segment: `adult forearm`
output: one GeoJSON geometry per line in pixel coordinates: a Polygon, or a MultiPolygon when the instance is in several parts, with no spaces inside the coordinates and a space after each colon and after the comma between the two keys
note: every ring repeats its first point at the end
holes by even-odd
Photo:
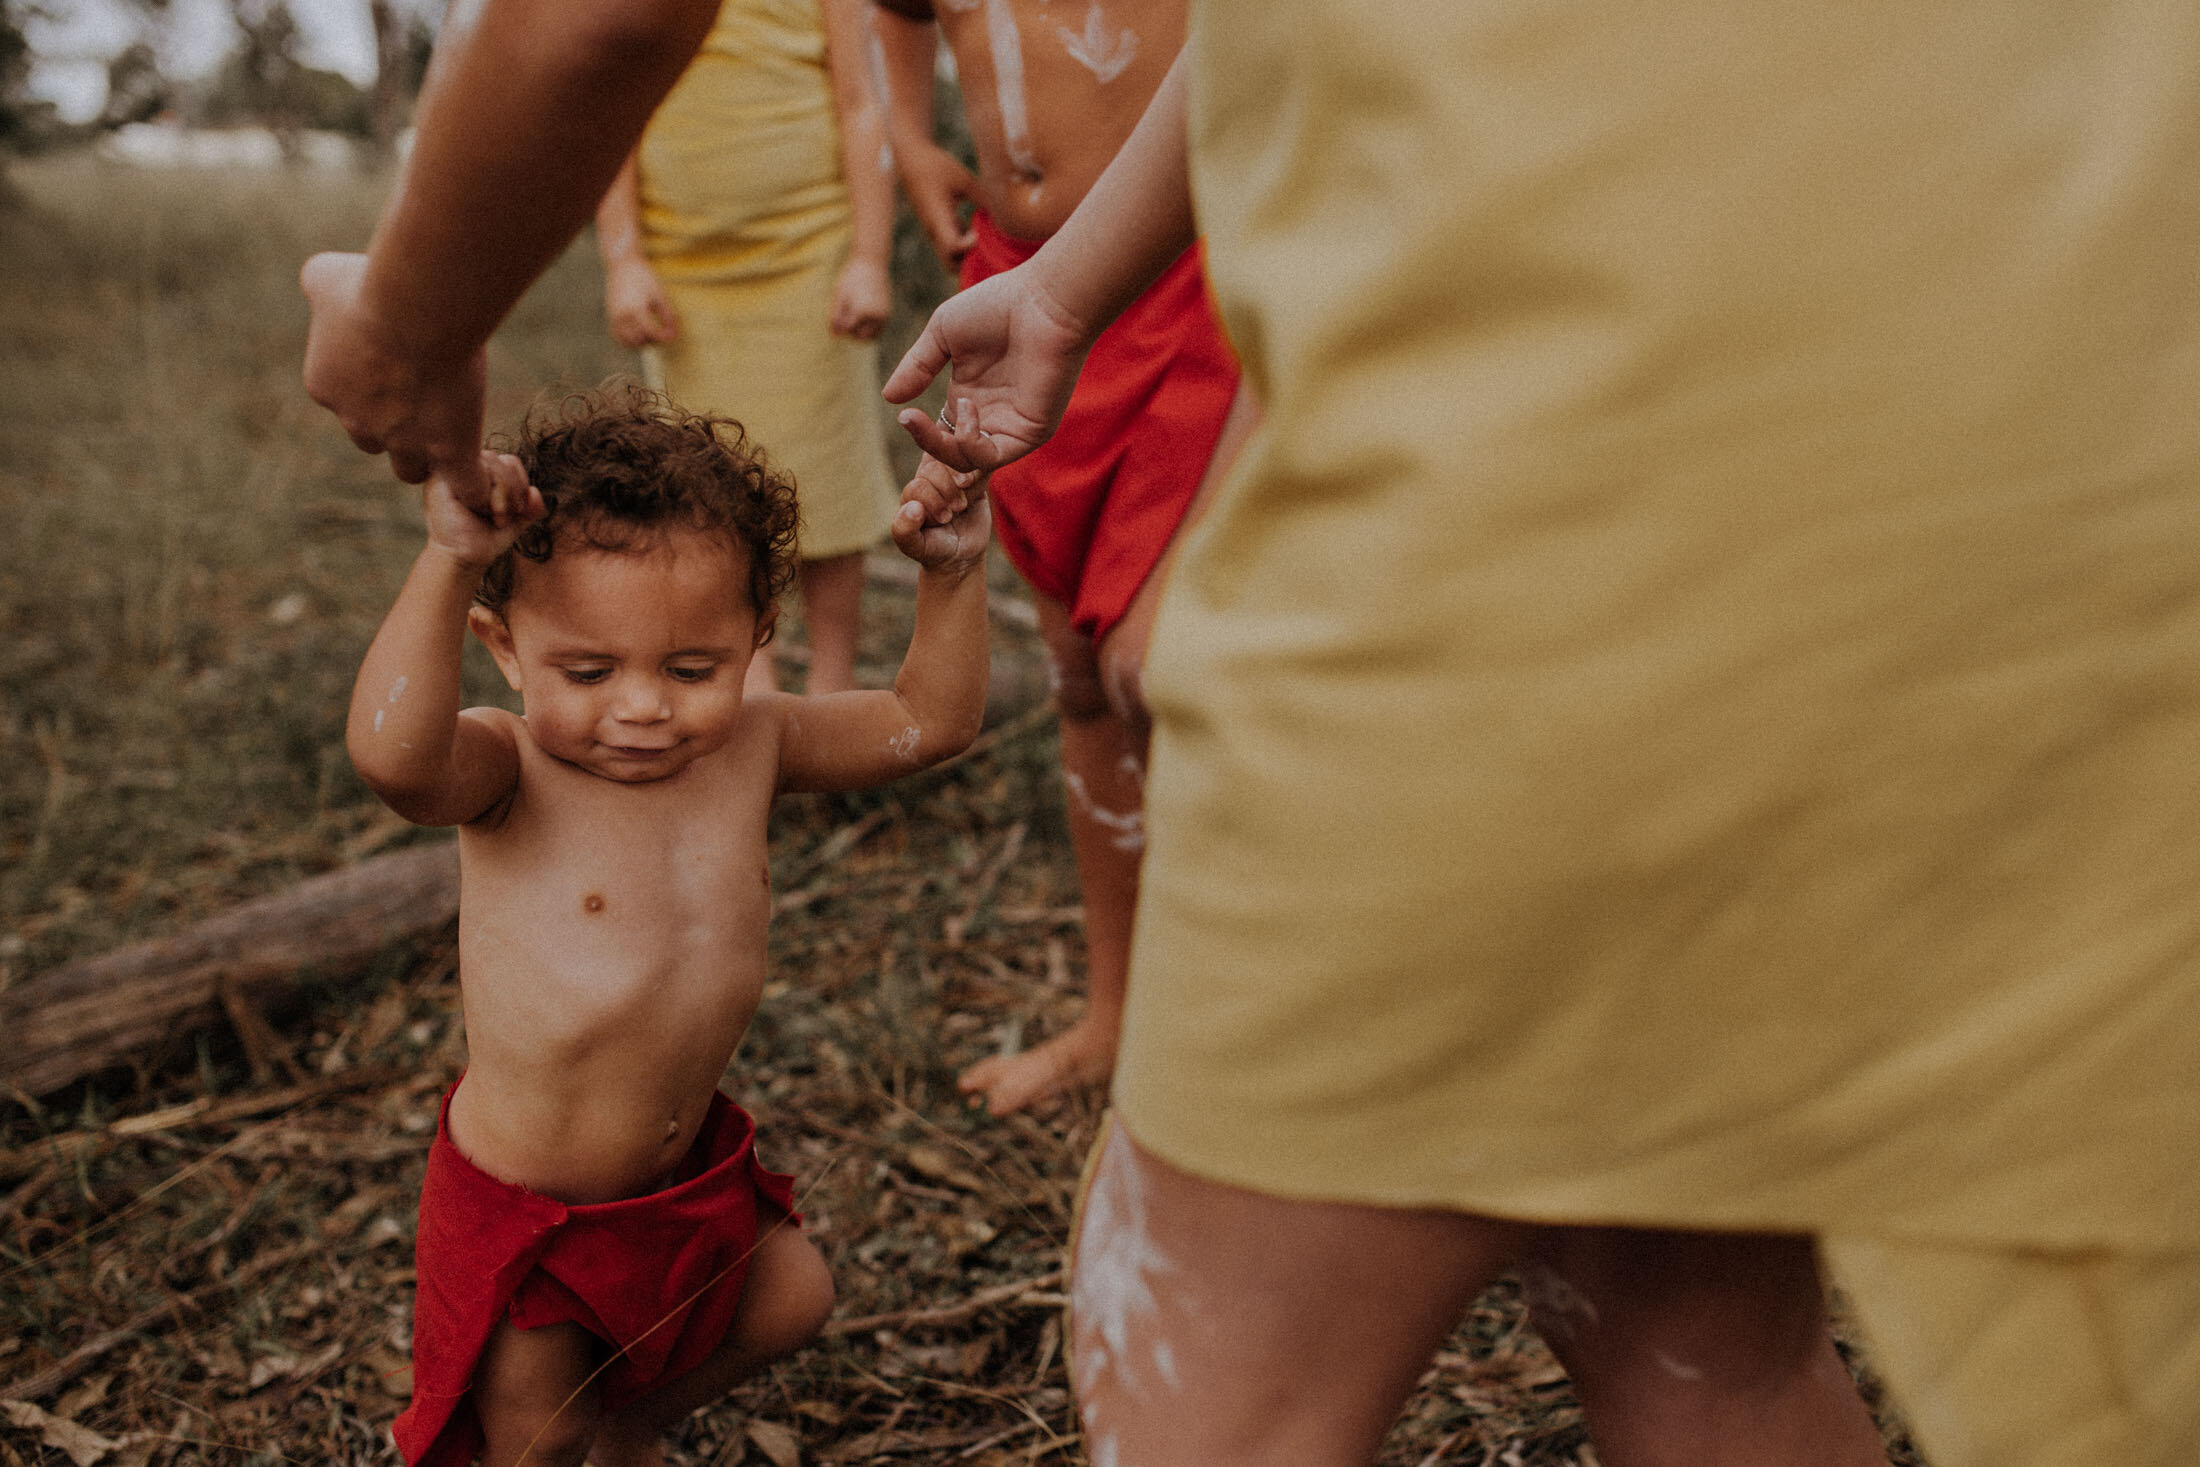
{"type": "Polygon", "coordinates": [[[1181,55],[1171,68],[1130,138],[1067,220],[1030,262],[1036,285],[1088,329],[1088,340],[1129,306],[1196,238],[1189,182],[1184,64],[1181,55]]]}
{"type": "Polygon", "coordinates": [[[445,33],[422,105],[415,148],[371,245],[361,303],[388,334],[425,360],[459,360],[485,340],[519,296],[589,219],[649,118],[707,32],[717,0],[486,0],[472,26],[445,33]]]}

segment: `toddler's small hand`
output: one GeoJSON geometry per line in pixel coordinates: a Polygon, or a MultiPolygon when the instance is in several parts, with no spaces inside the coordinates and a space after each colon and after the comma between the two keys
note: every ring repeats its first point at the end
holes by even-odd
{"type": "Polygon", "coordinates": [[[834,334],[860,341],[875,340],[883,329],[891,311],[891,287],[888,272],[879,264],[852,259],[838,278],[829,324],[834,334]]]}
{"type": "Polygon", "coordinates": [[[954,470],[927,455],[907,487],[891,528],[897,548],[927,569],[944,570],[973,567],[981,562],[990,536],[990,514],[982,472],[954,470]]]}
{"type": "Polygon", "coordinates": [[[442,473],[431,475],[424,488],[429,541],[464,565],[486,565],[507,548],[525,524],[541,516],[545,508],[539,491],[529,483],[518,459],[510,454],[482,452],[480,468],[491,484],[492,514],[476,514],[458,498],[450,481],[442,473]]]}

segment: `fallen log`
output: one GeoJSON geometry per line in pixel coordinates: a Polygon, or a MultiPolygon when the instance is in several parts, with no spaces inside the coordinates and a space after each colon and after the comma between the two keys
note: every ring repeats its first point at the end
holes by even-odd
{"type": "MultiPolygon", "coordinates": [[[[459,885],[455,843],[413,847],[308,879],[290,888],[242,904],[178,934],[65,964],[0,992],[0,1085],[38,1096],[110,1066],[130,1061],[267,1002],[287,997],[309,980],[351,976],[392,945],[433,935],[456,917],[459,885]]],[[[259,1036],[241,1035],[249,1047],[259,1036]]]]}

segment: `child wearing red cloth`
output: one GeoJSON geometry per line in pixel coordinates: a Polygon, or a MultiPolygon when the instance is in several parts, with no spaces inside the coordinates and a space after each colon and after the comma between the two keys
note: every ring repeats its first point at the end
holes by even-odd
{"type": "Polygon", "coordinates": [[[770,895],[764,833],[775,793],[879,784],[962,750],[977,731],[988,674],[983,554],[990,514],[974,482],[926,462],[892,524],[895,543],[921,565],[914,636],[894,689],[805,698],[742,688],[793,569],[794,489],[758,458],[733,422],[686,413],[639,388],[580,396],[523,428],[516,455],[482,455],[509,513],[497,524],[464,509],[440,476],[427,484],[428,541],[367,655],[354,689],[346,742],[364,780],[414,823],[458,826],[462,876],[460,970],[470,1061],[446,1101],[422,1193],[412,1403],[395,1428],[408,1464],[661,1464],[660,1431],[818,1331],[833,1300],[826,1264],[794,1223],[791,1181],[757,1163],[751,1120],[716,1088],[761,996],[770,895]],[[459,708],[461,640],[470,625],[521,698],[525,712],[459,708]]]}
{"type": "MultiPolygon", "coordinates": [[[[1129,942],[1143,848],[1143,778],[1150,726],[1140,682],[1145,648],[1172,546],[1234,457],[1255,417],[1215,315],[1195,248],[1113,323],[1093,347],[1057,433],[1043,448],[1000,470],[989,485],[1003,548],[1034,590],[1056,686],[1068,814],[1084,894],[1088,1011],[1072,1028],[1030,1051],[982,1060],[961,1078],[962,1088],[1001,1115],[1111,1077],[1127,981],[1129,942]]],[[[1019,264],[1063,223],[1130,135],[1184,40],[1186,0],[1115,0],[1074,15],[1040,0],[879,0],[872,17],[884,59],[891,146],[901,183],[936,250],[967,286],[1019,264]],[[933,60],[943,39],[955,61],[980,170],[975,178],[931,137],[933,60]],[[957,214],[965,198],[979,205],[967,228],[957,214]]]]}

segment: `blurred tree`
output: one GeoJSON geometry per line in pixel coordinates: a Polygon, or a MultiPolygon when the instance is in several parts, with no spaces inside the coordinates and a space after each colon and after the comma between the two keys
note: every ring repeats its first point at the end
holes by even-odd
{"type": "Polygon", "coordinates": [[[53,105],[32,97],[28,85],[32,55],[23,29],[29,7],[21,0],[0,0],[0,200],[13,196],[5,181],[8,158],[39,143],[54,127],[53,105]]]}
{"type": "Polygon", "coordinates": [[[424,81],[434,39],[433,27],[416,4],[407,4],[402,0],[367,0],[377,47],[377,76],[370,95],[370,139],[378,153],[388,156],[399,133],[410,123],[412,110],[424,81]]]}
{"type": "Polygon", "coordinates": [[[98,120],[98,126],[109,129],[153,119],[173,104],[176,90],[159,66],[158,53],[150,43],[138,40],[107,63],[108,96],[98,120]]]}
{"type": "Polygon", "coordinates": [[[258,124],[272,131],[288,156],[297,157],[304,130],[332,130],[359,138],[373,135],[372,99],[341,74],[305,65],[299,58],[301,31],[286,0],[230,0],[231,12],[241,35],[236,49],[227,57],[198,99],[193,120],[212,125],[258,124]]]}

